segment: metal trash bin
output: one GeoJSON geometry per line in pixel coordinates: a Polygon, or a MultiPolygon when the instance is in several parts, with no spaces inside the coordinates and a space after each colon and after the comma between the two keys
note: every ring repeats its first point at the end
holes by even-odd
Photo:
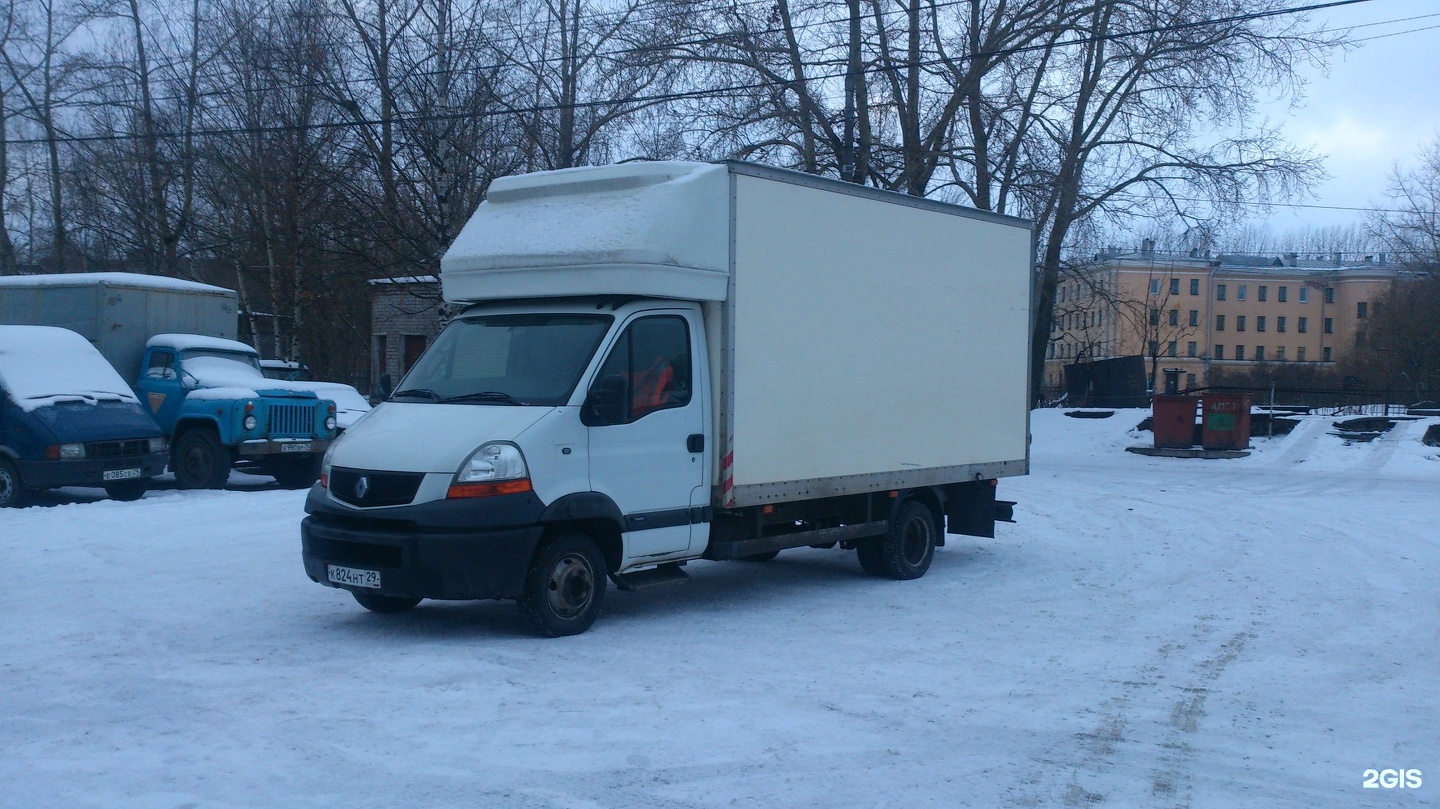
{"type": "Polygon", "coordinates": [[[1196,413],[1200,398],[1192,395],[1157,395],[1152,398],[1152,428],[1155,448],[1182,449],[1193,447],[1195,441],[1196,413]]]}
{"type": "Polygon", "coordinates": [[[1203,408],[1201,444],[1206,450],[1243,450],[1249,447],[1251,398],[1249,394],[1226,394],[1206,393],[1203,397],[1203,408]]]}

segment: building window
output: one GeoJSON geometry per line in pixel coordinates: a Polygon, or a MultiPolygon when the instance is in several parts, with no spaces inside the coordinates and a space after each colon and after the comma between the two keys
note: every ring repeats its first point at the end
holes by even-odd
{"type": "Polygon", "coordinates": [[[1149,290],[1151,295],[1158,295],[1160,290],[1160,279],[1156,278],[1152,278],[1150,281],[1150,285],[1149,290]]]}
{"type": "Polygon", "coordinates": [[[1170,327],[1171,326],[1179,326],[1179,318],[1178,309],[1170,309],[1168,317],[1170,327]]]}
{"type": "Polygon", "coordinates": [[[1214,354],[1216,360],[1224,360],[1225,358],[1224,345],[1216,344],[1214,348],[1214,354]]]}
{"type": "Polygon", "coordinates": [[[1174,295],[1178,295],[1180,292],[1180,279],[1176,278],[1171,278],[1169,286],[1169,294],[1174,295]]]}
{"type": "Polygon", "coordinates": [[[1167,357],[1178,357],[1177,350],[1177,341],[1169,341],[1167,349],[1167,357]]]}
{"type": "Polygon", "coordinates": [[[1332,349],[1329,347],[1324,347],[1322,350],[1322,362],[1328,362],[1332,361],[1332,349]]]}
{"type": "Polygon", "coordinates": [[[1300,333],[1307,333],[1308,329],[1308,318],[1304,316],[1297,317],[1297,331],[1300,333]]]}
{"type": "Polygon", "coordinates": [[[1189,341],[1187,344],[1187,356],[1193,358],[1198,356],[1197,349],[1198,349],[1197,342],[1193,341],[1189,341]]]}
{"type": "Polygon", "coordinates": [[[1334,288],[1327,285],[1324,289],[1324,302],[1328,304],[1334,303],[1334,288]]]}
{"type": "Polygon", "coordinates": [[[1302,346],[1297,348],[1296,355],[1296,360],[1300,362],[1304,362],[1306,357],[1306,348],[1302,346]]]}
{"type": "Polygon", "coordinates": [[[424,351],[427,344],[427,338],[423,335],[404,335],[403,373],[408,373],[424,351]]]}
{"type": "Polygon", "coordinates": [[[1190,279],[1189,286],[1189,294],[1193,296],[1199,296],[1199,288],[1200,282],[1198,278],[1190,279]]]}
{"type": "Polygon", "coordinates": [[[1158,326],[1160,322],[1160,310],[1157,308],[1151,308],[1150,311],[1149,321],[1151,326],[1158,326]]]}
{"type": "Polygon", "coordinates": [[[1261,332],[1266,331],[1267,325],[1267,316],[1256,316],[1256,331],[1261,332]]]}
{"type": "Polygon", "coordinates": [[[1368,303],[1364,301],[1359,301],[1356,306],[1356,315],[1357,319],[1365,319],[1368,315],[1368,303]]]}
{"type": "Polygon", "coordinates": [[[1215,324],[1215,331],[1225,331],[1225,323],[1226,315],[1216,315],[1215,324]]]}
{"type": "Polygon", "coordinates": [[[1276,348],[1275,355],[1276,361],[1284,362],[1286,358],[1286,352],[1285,347],[1281,346],[1276,348]]]}
{"type": "Polygon", "coordinates": [[[1286,332],[1287,322],[1287,318],[1284,316],[1276,316],[1276,331],[1280,333],[1286,332]]]}
{"type": "Polygon", "coordinates": [[[1254,350],[1254,354],[1253,359],[1256,361],[1264,361],[1265,346],[1256,346],[1254,350]]]}
{"type": "Polygon", "coordinates": [[[1198,310],[1189,310],[1189,325],[1196,328],[1199,324],[1199,314],[1198,310]]]}
{"type": "Polygon", "coordinates": [[[1246,316],[1242,315],[1238,315],[1235,319],[1236,322],[1235,331],[1242,332],[1246,330],[1246,316]]]}
{"type": "Polygon", "coordinates": [[[1257,300],[1263,302],[1267,300],[1268,287],[1265,285],[1259,285],[1257,289],[1257,300]]]}
{"type": "Polygon", "coordinates": [[[1236,300],[1243,301],[1247,299],[1247,285],[1241,284],[1237,286],[1236,300]]]}
{"type": "Polygon", "coordinates": [[[1186,389],[1193,389],[1196,385],[1197,380],[1196,375],[1197,374],[1189,373],[1188,372],[1186,380],[1186,389]]]}
{"type": "Polygon", "coordinates": [[[1244,349],[1244,345],[1236,345],[1235,350],[1235,355],[1234,359],[1239,360],[1244,360],[1245,353],[1244,349]]]}
{"type": "Polygon", "coordinates": [[[1308,303],[1308,287],[1304,287],[1302,286],[1299,290],[1299,297],[1298,299],[1300,303],[1308,303]]]}
{"type": "Polygon", "coordinates": [[[1216,284],[1216,300],[1221,301],[1226,300],[1226,284],[1216,284]]]}
{"type": "Polygon", "coordinates": [[[1283,285],[1278,287],[1277,292],[1277,301],[1283,303],[1288,301],[1288,287],[1283,285]]]}
{"type": "Polygon", "coordinates": [[[1333,334],[1333,319],[1328,317],[1323,320],[1323,333],[1328,334],[1333,334]]]}

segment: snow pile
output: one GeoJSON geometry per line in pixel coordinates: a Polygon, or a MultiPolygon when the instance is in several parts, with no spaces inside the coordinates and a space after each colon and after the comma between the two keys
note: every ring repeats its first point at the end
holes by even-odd
{"type": "Polygon", "coordinates": [[[62,402],[124,401],[138,403],[136,396],[95,347],[77,333],[66,329],[40,326],[0,326],[0,384],[22,410],[28,411],[62,402]]]}

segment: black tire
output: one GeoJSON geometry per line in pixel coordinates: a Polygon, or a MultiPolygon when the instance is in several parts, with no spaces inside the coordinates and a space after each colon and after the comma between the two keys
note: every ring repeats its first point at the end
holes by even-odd
{"type": "Polygon", "coordinates": [[[282,487],[288,489],[308,489],[319,479],[320,459],[319,455],[307,455],[303,457],[280,458],[270,461],[266,466],[266,471],[273,476],[282,487]]]}
{"type": "Polygon", "coordinates": [[[578,533],[565,533],[543,541],[535,553],[527,573],[524,590],[518,601],[520,615],[536,633],[546,637],[558,637],[580,634],[591,626],[601,610],[607,585],[606,568],[603,556],[591,537],[578,533]]]}
{"type": "Polygon", "coordinates": [[[104,484],[103,488],[111,499],[122,501],[134,501],[140,499],[148,489],[149,481],[144,479],[127,480],[104,484]]]}
{"type": "Polygon", "coordinates": [[[883,553],[881,546],[882,539],[869,539],[856,542],[857,557],[863,570],[870,575],[880,577],[887,577],[883,553]]]}
{"type": "Polygon", "coordinates": [[[422,599],[387,596],[375,593],[351,591],[354,598],[361,606],[372,612],[386,614],[403,612],[412,609],[418,605],[422,599]]]}
{"type": "Polygon", "coordinates": [[[0,508],[7,507],[22,507],[28,504],[28,494],[17,468],[9,459],[0,456],[0,508]]]}
{"type": "MultiPolygon", "coordinates": [[[[924,504],[914,500],[910,500],[901,505],[886,535],[875,543],[879,553],[880,575],[897,580],[911,580],[923,576],[932,562],[938,537],[934,515],[924,504]]],[[[866,562],[862,552],[862,566],[866,562]]]]}
{"type": "Polygon", "coordinates": [[[779,550],[748,555],[740,557],[740,561],[755,562],[767,562],[774,559],[779,555],[779,550]]]}
{"type": "Polygon", "coordinates": [[[172,455],[172,470],[180,487],[184,489],[218,489],[223,487],[228,478],[233,460],[230,450],[220,443],[218,436],[211,429],[196,428],[184,432],[177,441],[172,455]]]}

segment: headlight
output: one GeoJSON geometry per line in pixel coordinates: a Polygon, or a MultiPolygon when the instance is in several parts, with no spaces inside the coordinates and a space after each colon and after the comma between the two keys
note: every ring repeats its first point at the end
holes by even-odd
{"type": "Polygon", "coordinates": [[[149,452],[154,453],[163,452],[168,449],[168,441],[164,436],[154,437],[149,439],[149,452]]]}
{"type": "Polygon", "coordinates": [[[324,423],[326,430],[333,431],[336,429],[337,423],[335,416],[328,416],[324,423]]]}
{"type": "Polygon", "coordinates": [[[448,498],[480,497],[523,492],[531,489],[527,465],[519,448],[512,444],[494,441],[481,446],[468,457],[457,472],[447,494],[448,498]]]}
{"type": "Polygon", "coordinates": [[[243,421],[243,426],[246,431],[254,430],[258,423],[256,417],[252,415],[247,415],[243,421]]]}
{"type": "Polygon", "coordinates": [[[63,459],[77,459],[85,457],[85,448],[84,444],[78,443],[60,444],[60,457],[63,459]]]}
{"type": "Polygon", "coordinates": [[[328,488],[328,479],[330,475],[332,462],[332,458],[335,448],[338,444],[332,443],[322,457],[320,473],[320,483],[322,487],[328,488]]]}

